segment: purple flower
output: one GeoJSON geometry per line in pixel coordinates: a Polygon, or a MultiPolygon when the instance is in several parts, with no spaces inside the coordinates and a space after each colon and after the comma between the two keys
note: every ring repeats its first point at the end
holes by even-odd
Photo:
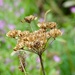
{"type": "Polygon", "coordinates": [[[20,11],[21,14],[25,13],[24,12],[24,8],[21,8],[20,11]]]}
{"type": "Polygon", "coordinates": [[[11,45],[8,45],[7,48],[10,49],[11,47],[11,45]]]}
{"type": "Polygon", "coordinates": [[[15,71],[15,66],[10,66],[10,71],[13,72],[15,71]]]}
{"type": "MultiPolygon", "coordinates": [[[[5,43],[5,38],[4,37],[0,37],[0,41],[3,43],[5,43]]],[[[1,43],[1,45],[2,45],[2,44],[1,43]]]]}
{"type": "Polygon", "coordinates": [[[12,9],[14,8],[10,7],[8,9],[10,12],[14,10],[12,9]]]}
{"type": "Polygon", "coordinates": [[[18,1],[14,1],[14,6],[17,7],[18,7],[18,6],[20,2],[19,0],[18,1]]]}
{"type": "Polygon", "coordinates": [[[56,70],[56,75],[60,75],[60,70],[56,70]]]}
{"type": "Polygon", "coordinates": [[[0,20],[0,29],[3,29],[5,25],[5,22],[2,20],[0,20]]]}
{"type": "Polygon", "coordinates": [[[33,70],[34,67],[32,66],[30,66],[29,70],[33,70]]]}
{"type": "Polygon", "coordinates": [[[16,11],[15,14],[16,17],[20,17],[20,12],[18,11],[16,11]]]}
{"type": "Polygon", "coordinates": [[[36,60],[37,63],[41,62],[40,61],[39,57],[37,57],[36,60]]]}
{"type": "Polygon", "coordinates": [[[60,62],[60,56],[59,58],[56,54],[53,58],[55,62],[60,62]]]}
{"type": "Polygon", "coordinates": [[[9,58],[6,58],[4,63],[7,65],[8,64],[12,62],[13,61],[9,58]]]}
{"type": "Polygon", "coordinates": [[[0,6],[3,6],[3,0],[0,0],[0,6]]]}
{"type": "Polygon", "coordinates": [[[45,19],[41,18],[40,17],[39,22],[43,22],[44,20],[45,19]]]}
{"type": "Polygon", "coordinates": [[[10,30],[11,30],[15,29],[15,25],[11,24],[8,25],[8,26],[10,30]]]}
{"type": "MultiPolygon", "coordinates": [[[[40,60],[38,56],[36,59],[36,62],[39,63],[40,63],[40,60]]],[[[40,65],[38,64],[36,66],[37,69],[40,69],[40,65]]]]}
{"type": "Polygon", "coordinates": [[[65,29],[63,27],[61,30],[62,34],[66,33],[65,32],[65,29]]]}
{"type": "Polygon", "coordinates": [[[75,6],[73,7],[71,7],[70,10],[72,13],[75,13],[75,6]]]}

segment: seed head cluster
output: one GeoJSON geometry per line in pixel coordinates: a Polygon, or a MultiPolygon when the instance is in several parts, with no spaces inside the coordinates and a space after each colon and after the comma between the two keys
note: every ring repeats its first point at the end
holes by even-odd
{"type": "Polygon", "coordinates": [[[54,22],[41,22],[43,23],[38,23],[38,27],[45,29],[52,29],[56,27],[56,23],[54,22]]]}
{"type": "MultiPolygon", "coordinates": [[[[32,23],[30,22],[37,19],[38,18],[32,15],[29,16],[25,17],[24,20],[25,22],[32,23]]],[[[21,21],[22,23],[24,22],[22,21],[21,21]]]]}
{"type": "MultiPolygon", "coordinates": [[[[23,47],[26,47],[30,50],[37,53],[39,52],[43,52],[45,47],[45,45],[47,42],[49,38],[55,38],[60,35],[62,34],[60,30],[55,27],[57,27],[55,22],[39,22],[37,25],[39,28],[40,29],[33,32],[26,31],[16,30],[9,31],[6,35],[9,37],[14,38],[18,37],[16,47],[15,45],[14,51],[20,50],[25,48],[23,47]]],[[[36,16],[31,16],[31,15],[25,18],[25,20],[29,23],[36,18],[34,17],[36,16]]]]}

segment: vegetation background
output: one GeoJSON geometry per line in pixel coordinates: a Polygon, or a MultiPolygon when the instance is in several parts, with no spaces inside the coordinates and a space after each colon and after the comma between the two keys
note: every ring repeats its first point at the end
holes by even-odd
{"type": "MultiPolygon", "coordinates": [[[[62,36],[57,38],[50,46],[48,43],[48,47],[47,49],[44,53],[43,56],[43,60],[46,73],[46,75],[75,75],[75,0],[0,0],[0,75],[23,75],[18,68],[19,61],[16,55],[15,56],[11,56],[12,50],[13,52],[13,48],[16,44],[16,41],[13,39],[6,37],[6,33],[10,30],[16,29],[20,30],[21,28],[22,32],[24,30],[30,30],[29,25],[26,23],[21,23],[21,20],[24,19],[25,16],[34,15],[39,17],[39,21],[43,21],[44,15],[45,12],[50,9],[51,11],[51,12],[47,14],[47,21],[56,22],[58,26],[58,28],[60,28],[63,33],[63,35],[62,36]]],[[[26,59],[26,68],[28,75],[42,75],[41,73],[39,59],[37,55],[27,52],[26,59]]],[[[31,22],[33,30],[35,30],[38,28],[35,26],[35,22],[31,22]]]]}

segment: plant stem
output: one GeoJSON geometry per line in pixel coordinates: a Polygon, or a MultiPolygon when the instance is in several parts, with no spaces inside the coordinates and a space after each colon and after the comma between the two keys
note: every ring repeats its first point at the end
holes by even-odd
{"type": "Polygon", "coordinates": [[[43,75],[45,75],[44,64],[43,66],[42,54],[39,54],[39,57],[42,70],[43,75]]]}
{"type": "Polygon", "coordinates": [[[31,33],[33,30],[31,24],[30,25],[31,33]]]}
{"type": "Polygon", "coordinates": [[[27,75],[25,69],[21,60],[20,58],[20,63],[24,72],[24,75],[27,75]]]}
{"type": "Polygon", "coordinates": [[[47,14],[51,11],[49,10],[45,13],[44,17],[44,21],[45,23],[46,19],[47,14]]]}

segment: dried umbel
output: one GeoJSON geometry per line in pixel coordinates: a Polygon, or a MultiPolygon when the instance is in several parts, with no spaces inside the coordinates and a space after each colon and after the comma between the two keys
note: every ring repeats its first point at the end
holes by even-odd
{"type": "Polygon", "coordinates": [[[60,35],[62,35],[61,31],[60,30],[55,28],[55,29],[50,30],[50,33],[51,37],[55,38],[60,35]]]}
{"type": "Polygon", "coordinates": [[[7,36],[13,38],[17,37],[21,32],[20,30],[13,30],[9,31],[6,35],[7,36]]]}
{"type": "MultiPolygon", "coordinates": [[[[38,18],[32,15],[29,16],[25,17],[24,20],[25,22],[30,23],[32,23],[30,22],[37,19],[38,18]]],[[[22,21],[21,21],[22,23],[24,22],[22,21]]]]}
{"type": "MultiPolygon", "coordinates": [[[[24,52],[27,48],[27,52],[28,51],[38,54],[40,59],[41,64],[43,73],[43,75],[45,75],[44,68],[43,69],[43,64],[41,56],[42,54],[45,50],[46,45],[48,41],[50,38],[54,38],[54,39],[60,35],[62,35],[62,33],[59,28],[58,30],[55,22],[44,22],[46,21],[38,23],[37,24],[38,28],[39,26],[39,30],[33,31],[32,32],[28,31],[14,30],[10,31],[6,34],[8,37],[15,38],[17,37],[17,43],[15,47],[14,46],[14,51],[18,51],[23,50],[24,52]]],[[[24,18],[24,20],[30,24],[32,21],[33,20],[37,19],[36,18],[35,16],[31,15],[24,18]]],[[[18,68],[22,71],[24,71],[23,67],[24,68],[25,68],[25,64],[23,60],[24,60],[23,56],[19,55],[19,58],[23,59],[21,60],[23,65],[22,65],[18,68]]]]}
{"type": "Polygon", "coordinates": [[[38,27],[45,29],[52,29],[56,27],[56,23],[54,22],[40,22],[39,24],[38,22],[38,27]]]}
{"type": "Polygon", "coordinates": [[[30,50],[34,52],[35,50],[36,53],[43,52],[46,42],[47,44],[48,39],[52,37],[52,38],[56,38],[57,36],[61,35],[61,31],[60,30],[56,28],[56,23],[54,22],[43,22],[37,25],[41,28],[38,30],[33,32],[25,31],[22,32],[21,30],[13,30],[8,32],[7,35],[9,37],[14,37],[12,38],[18,37],[17,42],[17,44],[15,48],[13,49],[16,51],[21,49],[25,49],[23,48],[26,47],[30,50]],[[47,32],[47,29],[51,29],[49,30],[47,32]]]}

